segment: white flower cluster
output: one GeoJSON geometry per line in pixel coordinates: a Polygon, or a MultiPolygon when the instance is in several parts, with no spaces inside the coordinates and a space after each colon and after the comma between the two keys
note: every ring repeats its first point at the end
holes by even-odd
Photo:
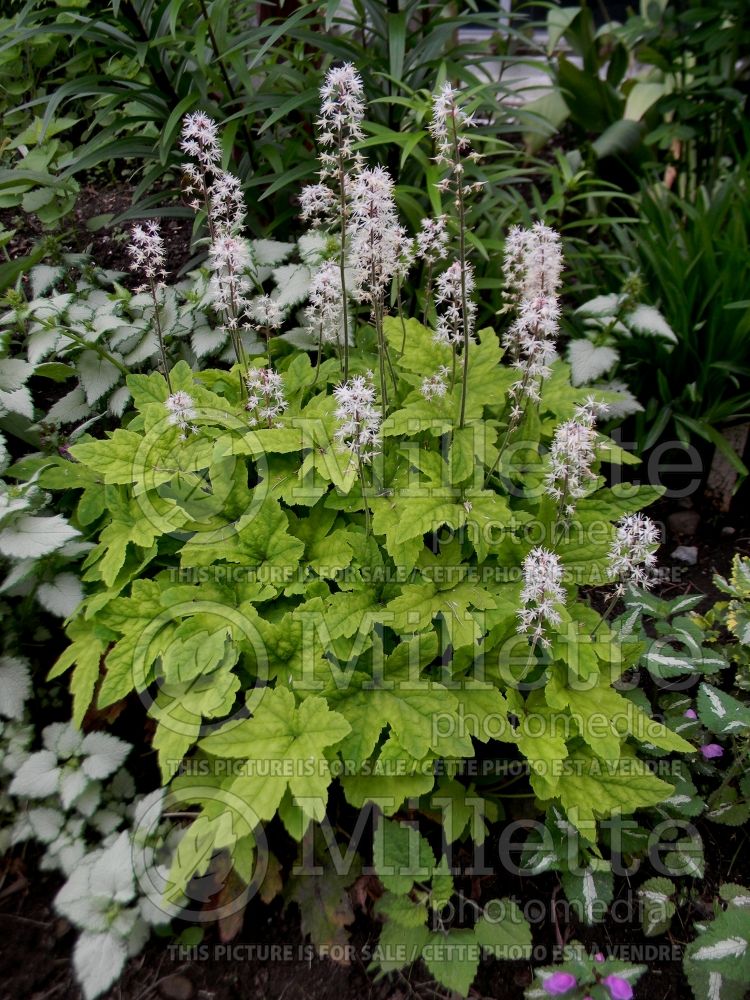
{"type": "Polygon", "coordinates": [[[448,252],[449,236],[446,224],[447,219],[445,215],[441,215],[434,218],[425,218],[421,220],[420,230],[416,238],[417,243],[416,252],[417,257],[424,260],[429,265],[433,265],[446,257],[448,252]]]}
{"type": "Polygon", "coordinates": [[[566,518],[572,516],[576,507],[571,501],[583,497],[591,480],[596,478],[591,468],[596,458],[596,419],[607,412],[607,405],[589,397],[585,403],[576,409],[574,419],[558,425],[552,441],[550,455],[550,469],[546,476],[546,493],[563,505],[566,518]]]}
{"type": "Polygon", "coordinates": [[[337,208],[337,201],[334,192],[325,183],[317,183],[304,186],[300,193],[300,218],[304,221],[323,224],[331,222],[337,208]]]}
{"type": "MultiPolygon", "coordinates": [[[[320,114],[317,120],[318,140],[322,146],[335,148],[346,159],[351,159],[354,155],[353,145],[365,137],[361,125],[365,112],[363,83],[360,75],[351,62],[330,69],[320,90],[321,103],[320,114]]],[[[338,163],[338,155],[326,153],[321,158],[325,170],[336,170],[338,163]]]]}
{"type": "Polygon", "coordinates": [[[154,284],[162,281],[166,275],[165,266],[166,254],[163,240],[161,236],[159,223],[155,220],[149,220],[143,225],[137,224],[132,227],[131,234],[131,241],[127,248],[131,263],[131,269],[147,278],[150,283],[154,284]]]}
{"type": "Polygon", "coordinates": [[[309,297],[310,303],[305,313],[308,324],[317,333],[323,343],[340,344],[343,333],[344,311],[340,266],[332,261],[325,261],[314,274],[311,283],[309,297]]]}
{"type": "Polygon", "coordinates": [[[250,426],[255,426],[262,423],[269,427],[276,427],[281,426],[276,419],[288,408],[281,375],[271,368],[250,369],[244,376],[248,392],[248,399],[245,407],[250,413],[250,426]]]}
{"type": "Polygon", "coordinates": [[[221,235],[237,235],[243,228],[246,208],[239,178],[221,168],[221,151],[218,140],[218,127],[215,121],[201,111],[186,115],[183,120],[180,149],[197,162],[183,164],[183,189],[189,198],[191,207],[196,210],[206,209],[212,240],[221,235]]]}
{"type": "Polygon", "coordinates": [[[435,300],[439,310],[436,328],[434,336],[435,341],[455,347],[464,343],[464,301],[466,309],[466,323],[469,337],[472,337],[475,323],[476,305],[471,299],[475,284],[473,267],[469,262],[465,262],[463,288],[461,264],[455,260],[437,279],[437,289],[435,300]]]}
{"type": "Polygon", "coordinates": [[[425,399],[431,400],[437,397],[445,397],[447,390],[447,381],[450,374],[450,370],[447,366],[441,365],[438,369],[436,373],[423,379],[420,390],[425,399]]]}
{"type": "Polygon", "coordinates": [[[453,88],[449,82],[445,82],[438,93],[433,96],[432,117],[428,129],[436,145],[436,162],[441,163],[452,163],[454,170],[459,165],[456,160],[457,145],[459,153],[469,152],[468,142],[462,135],[463,130],[472,127],[476,124],[473,115],[467,114],[459,104],[459,92],[453,88]]]}
{"type": "Polygon", "coordinates": [[[334,388],[334,396],[338,404],[335,414],[339,424],[334,436],[339,447],[357,458],[358,462],[369,463],[380,450],[380,435],[381,413],[375,404],[376,398],[372,372],[368,372],[365,376],[358,375],[334,388]]]}
{"type": "Polygon", "coordinates": [[[627,585],[648,589],[655,581],[656,548],[660,542],[660,532],[658,526],[648,517],[639,513],[624,515],[616,524],[616,535],[609,552],[608,572],[618,580],[616,593],[623,594],[627,585]]]}
{"type": "Polygon", "coordinates": [[[404,276],[413,258],[413,246],[404,229],[399,223],[393,192],[394,182],[387,170],[379,166],[361,170],[353,180],[350,193],[351,256],[355,282],[354,295],[358,300],[372,302],[383,294],[389,282],[396,275],[404,276]]]}
{"type": "Polygon", "coordinates": [[[239,361],[241,352],[240,332],[247,327],[252,285],[248,276],[254,269],[248,242],[241,237],[246,213],[246,207],[239,179],[220,167],[221,154],[216,123],[201,111],[187,115],[183,120],[181,150],[198,162],[183,166],[184,187],[193,208],[206,210],[211,242],[209,250],[209,266],[213,273],[210,286],[215,307],[222,317],[222,328],[231,336],[239,361]]]}
{"type": "Polygon", "coordinates": [[[213,226],[213,230],[217,237],[224,236],[236,236],[241,233],[245,221],[246,207],[240,181],[235,175],[223,170],[215,170],[213,181],[208,191],[209,199],[209,217],[213,226]]]}
{"type": "Polygon", "coordinates": [[[522,606],[517,613],[520,620],[517,632],[531,636],[534,645],[539,640],[546,648],[551,645],[545,633],[545,624],[554,626],[560,624],[561,616],[555,605],[565,604],[565,592],[562,586],[563,568],[558,556],[541,546],[533,549],[526,557],[523,564],[523,577],[524,585],[520,597],[522,606]]]}
{"type": "MultiPolygon", "coordinates": [[[[216,122],[202,111],[187,114],[183,120],[180,148],[187,156],[196,161],[199,167],[207,171],[212,169],[220,161],[221,155],[218,139],[218,128],[216,122]]],[[[189,177],[196,168],[194,164],[188,164],[183,169],[189,177]]]]}
{"type": "Polygon", "coordinates": [[[254,300],[250,309],[250,317],[258,327],[266,330],[279,329],[283,324],[285,315],[285,311],[279,305],[276,299],[267,294],[258,297],[254,300]]]}
{"type": "Polygon", "coordinates": [[[518,315],[503,339],[503,345],[508,350],[519,373],[519,380],[510,388],[514,407],[511,418],[516,421],[520,418],[522,398],[538,401],[541,382],[550,375],[550,364],[554,357],[560,312],[558,298],[562,267],[562,255],[559,235],[541,222],[537,222],[530,230],[513,227],[506,242],[504,270],[506,308],[514,308],[518,315]]]}
{"type": "Polygon", "coordinates": [[[179,428],[181,440],[186,440],[188,433],[196,433],[196,428],[192,423],[197,417],[193,399],[188,393],[182,390],[178,390],[170,395],[166,401],[165,406],[168,413],[168,423],[179,428]]]}
{"type": "Polygon", "coordinates": [[[210,285],[214,305],[223,317],[223,328],[232,334],[236,334],[247,325],[245,321],[250,307],[250,294],[252,286],[248,273],[252,268],[252,259],[247,242],[242,238],[227,233],[218,235],[209,248],[209,266],[213,273],[210,285]]]}
{"type": "Polygon", "coordinates": [[[361,125],[365,112],[362,79],[352,63],[330,69],[320,90],[321,104],[316,126],[317,135],[320,146],[321,182],[305,186],[300,193],[300,215],[303,220],[330,227],[341,220],[337,218],[341,198],[347,194],[352,178],[361,169],[362,157],[352,147],[365,136],[361,125]],[[331,181],[334,187],[329,187],[326,181],[331,181]]]}

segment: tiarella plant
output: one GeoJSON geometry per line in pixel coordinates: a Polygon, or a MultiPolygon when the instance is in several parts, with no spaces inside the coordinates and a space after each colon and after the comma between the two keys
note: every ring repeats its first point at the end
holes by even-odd
{"type": "MultiPolygon", "coordinates": [[[[200,119],[209,181],[193,176],[210,221],[214,303],[238,358],[233,368],[194,372],[186,361],[125,380],[133,402],[120,427],[101,441],[87,435],[36,468],[40,488],[81,492],[72,523],[94,546],[84,560],[85,599],[66,629],[71,641],[49,676],[70,672],[74,722],[79,726],[88,708],[139,697],[153,725],[152,743],[169,795],[195,815],[177,847],[164,896],[169,913],[217,854],[223,855],[240,903],[261,884],[271,831],[302,843],[304,879],[312,843],[322,832],[331,857],[342,852],[327,814],[354,809],[374,816],[374,869],[390,894],[380,905],[387,942],[410,928],[413,950],[443,985],[466,993],[483,951],[528,950],[528,927],[516,914],[501,922],[481,912],[456,925],[440,913],[452,895],[453,862],[418,839],[419,871],[409,869],[400,814],[443,813],[443,828],[479,842],[499,800],[479,796],[479,815],[466,822],[466,786],[437,776],[472,762],[479,742],[495,760],[524,759],[533,796],[581,842],[585,894],[600,840],[599,823],[668,800],[675,787],[648,769],[647,752],[693,754],[695,746],[651,715],[649,704],[612,686],[637,662],[641,646],[592,607],[581,588],[646,580],[657,535],[632,515],[660,494],[652,486],[607,486],[603,470],[632,460],[595,427],[611,397],[594,398],[571,385],[569,367],[554,354],[562,250],[558,236],[544,225],[514,233],[506,271],[515,323],[502,333],[476,329],[462,167],[469,152],[461,96],[447,86],[436,96],[433,132],[452,207],[450,263],[436,278],[434,326],[389,313],[412,251],[390,201],[391,179],[356,153],[357,80],[351,68],[326,82],[322,109],[325,186],[314,197],[336,216],[306,316],[317,358],[269,336],[260,361],[249,362],[244,329],[275,328],[279,297],[251,302],[252,256],[239,230],[237,187],[210,158],[211,124],[200,119]],[[471,946],[458,967],[434,958],[435,942],[471,946]],[[223,208],[213,211],[217,183],[223,208]]],[[[294,899],[318,905],[297,880],[294,899]]],[[[120,903],[128,910],[132,897],[126,885],[120,903]]],[[[396,969],[386,950],[380,969],[396,969]]]]}

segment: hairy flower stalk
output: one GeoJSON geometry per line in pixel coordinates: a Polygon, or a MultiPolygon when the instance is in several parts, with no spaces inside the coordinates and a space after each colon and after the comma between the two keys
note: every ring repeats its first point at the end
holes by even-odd
{"type": "Polygon", "coordinates": [[[539,402],[542,382],[550,375],[550,363],[554,358],[560,312],[558,297],[562,268],[562,255],[559,235],[540,221],[529,230],[513,227],[506,241],[504,267],[504,311],[513,309],[517,316],[502,340],[520,377],[510,388],[511,407],[507,439],[520,422],[525,401],[539,402]]]}
{"type": "Polygon", "coordinates": [[[334,396],[338,405],[335,411],[335,416],[339,424],[334,436],[337,445],[356,460],[361,487],[368,535],[370,530],[370,516],[367,498],[364,466],[372,462],[374,456],[380,452],[380,437],[381,415],[376,405],[375,390],[372,371],[363,376],[358,375],[334,388],[334,396]]]}
{"type": "Polygon", "coordinates": [[[222,319],[222,328],[229,337],[238,362],[246,367],[246,358],[241,332],[248,327],[250,280],[248,276],[253,269],[249,246],[241,236],[247,212],[240,179],[220,167],[221,155],[216,122],[202,112],[196,112],[183,118],[181,149],[196,162],[183,165],[184,187],[194,210],[205,210],[210,238],[209,265],[213,273],[211,285],[215,306],[222,319]]]}
{"type": "Polygon", "coordinates": [[[517,632],[531,636],[532,642],[532,651],[538,641],[549,649],[550,643],[545,630],[546,625],[556,626],[561,622],[561,616],[555,605],[565,604],[566,595],[562,586],[563,568],[559,558],[553,553],[543,547],[535,547],[526,557],[523,564],[523,580],[524,584],[520,597],[522,606],[517,613],[519,620],[517,632]]]}
{"type": "Polygon", "coordinates": [[[427,325],[428,312],[432,297],[433,272],[436,264],[447,257],[450,240],[446,225],[446,215],[440,215],[433,219],[427,218],[421,221],[420,230],[416,238],[416,256],[425,262],[426,268],[425,291],[423,318],[423,324],[427,325]]]}
{"type": "Polygon", "coordinates": [[[282,426],[277,419],[288,407],[281,375],[270,367],[251,369],[244,376],[245,383],[248,393],[246,408],[250,414],[250,427],[264,425],[269,428],[282,426]]]}
{"type": "Polygon", "coordinates": [[[340,357],[342,331],[344,327],[344,314],[346,306],[341,285],[341,278],[339,266],[332,261],[325,261],[314,274],[311,282],[308,305],[305,311],[306,320],[312,330],[318,331],[318,346],[316,370],[316,379],[321,361],[323,344],[332,344],[340,357]]]}
{"type": "Polygon", "coordinates": [[[576,409],[573,420],[562,423],[556,428],[552,442],[550,456],[550,469],[545,478],[545,492],[558,502],[558,518],[570,518],[575,511],[575,501],[585,495],[592,480],[596,478],[592,468],[596,455],[596,418],[606,413],[608,407],[590,396],[585,403],[576,409]]]}
{"type": "MultiPolygon", "coordinates": [[[[348,192],[350,184],[361,168],[361,155],[354,151],[354,145],[364,137],[361,124],[365,113],[362,79],[354,66],[348,63],[329,70],[320,91],[321,103],[319,116],[315,123],[320,150],[320,183],[304,188],[301,194],[301,216],[303,220],[316,222],[332,229],[338,226],[339,242],[339,270],[343,302],[347,300],[345,265],[348,224],[348,192]]],[[[349,340],[347,310],[343,309],[343,378],[348,379],[348,358],[349,340]]]]}
{"type": "Polygon", "coordinates": [[[386,292],[397,273],[403,275],[410,261],[409,251],[410,242],[404,229],[399,223],[393,194],[394,184],[390,174],[383,168],[378,166],[361,170],[352,183],[350,204],[351,256],[354,275],[354,297],[360,301],[369,303],[378,340],[381,400],[384,419],[388,403],[386,379],[386,365],[390,370],[391,376],[396,384],[383,327],[386,305],[386,292]]]}
{"type": "Polygon", "coordinates": [[[473,117],[461,108],[457,93],[447,81],[434,97],[432,119],[428,128],[435,142],[437,163],[447,166],[449,172],[440,183],[440,190],[454,194],[458,229],[458,271],[461,305],[460,309],[463,357],[463,372],[459,427],[464,427],[468,382],[469,348],[472,333],[471,324],[472,313],[469,300],[471,279],[467,263],[466,242],[466,210],[465,199],[476,187],[472,184],[466,184],[464,179],[466,158],[478,159],[477,154],[471,151],[471,146],[463,131],[475,125],[473,117]]]}
{"type": "Polygon", "coordinates": [[[241,335],[243,329],[247,327],[247,320],[251,306],[249,296],[252,289],[251,283],[247,275],[252,266],[250,252],[246,241],[233,235],[219,235],[209,248],[209,267],[213,273],[210,285],[215,306],[222,318],[222,329],[229,335],[238,361],[245,367],[246,361],[241,335]]]}
{"type": "Polygon", "coordinates": [[[152,298],[155,324],[160,354],[165,377],[170,394],[172,390],[162,328],[157,290],[162,287],[166,273],[165,267],[166,253],[158,221],[150,220],[143,225],[134,225],[131,231],[131,241],[127,248],[131,263],[131,270],[145,277],[146,283],[141,289],[148,289],[152,298]]]}
{"type": "Polygon", "coordinates": [[[215,238],[210,202],[210,190],[214,173],[218,171],[221,158],[221,152],[218,139],[218,127],[215,121],[203,112],[199,111],[184,116],[180,149],[194,161],[183,165],[183,189],[189,198],[191,207],[196,211],[205,210],[211,239],[215,238]]]}

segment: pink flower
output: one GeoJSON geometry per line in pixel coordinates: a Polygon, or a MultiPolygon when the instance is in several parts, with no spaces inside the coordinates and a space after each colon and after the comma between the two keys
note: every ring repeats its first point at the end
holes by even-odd
{"type": "Polygon", "coordinates": [[[603,953],[601,952],[597,952],[594,957],[595,961],[598,962],[603,962],[605,961],[605,957],[603,953]]]}
{"type": "Polygon", "coordinates": [[[577,980],[570,972],[561,971],[552,974],[543,981],[543,989],[548,995],[555,996],[566,994],[577,986],[577,980]]]}
{"type": "Polygon", "coordinates": [[[684,712],[684,717],[693,720],[697,719],[697,712],[693,709],[689,709],[684,712]]]}
{"type": "Polygon", "coordinates": [[[709,759],[719,758],[723,756],[725,750],[718,744],[711,743],[700,747],[700,751],[704,758],[709,759]]]}
{"type": "Polygon", "coordinates": [[[602,982],[607,988],[613,1000],[630,1000],[633,996],[633,991],[628,981],[616,975],[611,975],[604,978],[602,982]]]}

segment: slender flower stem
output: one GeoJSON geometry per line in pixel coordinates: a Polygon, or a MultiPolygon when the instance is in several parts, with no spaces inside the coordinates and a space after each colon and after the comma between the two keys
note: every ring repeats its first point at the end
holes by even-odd
{"type": "Polygon", "coordinates": [[[369,537],[371,531],[370,520],[370,516],[366,486],[364,467],[361,457],[357,456],[358,468],[365,516],[366,536],[369,537]]]}
{"type": "Polygon", "coordinates": [[[594,628],[592,632],[592,637],[597,633],[599,629],[609,618],[616,605],[620,595],[615,593],[607,606],[603,615],[600,620],[594,628]]]}
{"type": "MultiPolygon", "coordinates": [[[[317,353],[317,357],[315,369],[315,374],[313,382],[314,386],[317,382],[320,371],[322,352],[323,331],[322,322],[319,326],[317,353]]],[[[269,364],[270,362],[270,355],[269,357],[269,364]]]]}
{"type": "Polygon", "coordinates": [[[405,321],[402,308],[401,287],[401,280],[399,276],[397,280],[397,308],[402,329],[402,335],[401,354],[404,353],[406,342],[406,330],[405,321]]]}
{"type": "Polygon", "coordinates": [[[431,261],[430,261],[427,266],[425,293],[423,316],[423,325],[427,326],[429,306],[431,302],[432,292],[432,279],[433,265],[431,261]]]}
{"type": "MultiPolygon", "coordinates": [[[[468,308],[466,289],[466,276],[465,207],[463,192],[463,174],[459,171],[456,187],[459,231],[459,258],[461,273],[463,344],[464,351],[461,400],[459,424],[459,429],[464,428],[468,380],[469,356],[469,329],[467,312],[468,308]]],[[[460,153],[455,110],[452,117],[453,140],[456,166],[460,166],[460,153]]]]}
{"type": "Polygon", "coordinates": [[[170,395],[172,394],[172,388],[169,369],[164,342],[159,311],[159,306],[154,279],[150,276],[148,281],[154,309],[154,316],[158,341],[164,373],[170,395]]]}
{"type": "Polygon", "coordinates": [[[340,240],[339,263],[342,300],[344,304],[343,313],[343,372],[344,380],[348,380],[349,366],[349,346],[348,319],[345,265],[346,261],[347,215],[345,176],[345,162],[342,147],[343,138],[341,126],[338,130],[338,175],[340,218],[340,240]]]}
{"type": "MultiPolygon", "coordinates": [[[[516,417],[511,413],[502,443],[499,449],[495,461],[485,477],[484,487],[486,488],[499,463],[506,448],[511,435],[520,424],[522,415],[516,417]]],[[[523,398],[530,376],[528,369],[524,374],[521,386],[520,395],[523,398]]]]}

